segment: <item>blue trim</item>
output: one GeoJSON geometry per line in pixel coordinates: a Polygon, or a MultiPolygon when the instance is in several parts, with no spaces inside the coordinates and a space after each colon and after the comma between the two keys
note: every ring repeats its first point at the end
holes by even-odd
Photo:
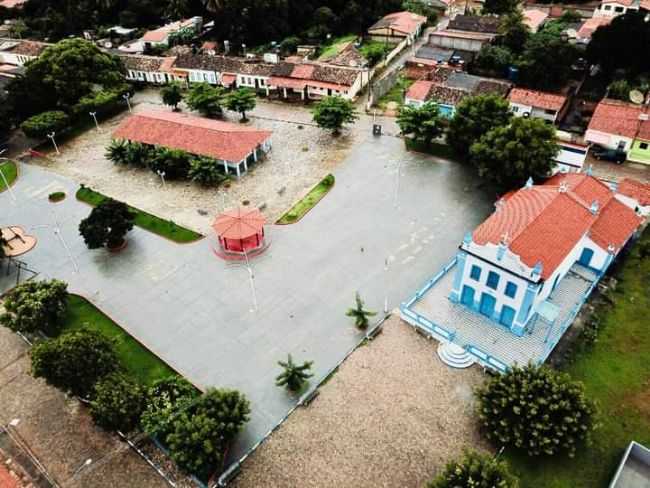
{"type": "Polygon", "coordinates": [[[470,278],[476,281],[480,281],[481,273],[481,269],[480,267],[476,265],[472,265],[471,271],[470,274],[470,278]]]}
{"type": "Polygon", "coordinates": [[[513,299],[516,295],[518,288],[516,284],[512,282],[508,281],[505,290],[505,295],[513,299]]]}
{"type": "Polygon", "coordinates": [[[518,314],[516,318],[516,325],[523,326],[526,322],[531,309],[535,297],[541,288],[541,286],[537,286],[529,284],[526,289],[525,295],[521,306],[518,314]]]}
{"type": "Polygon", "coordinates": [[[498,287],[500,279],[500,275],[494,271],[490,271],[487,278],[486,286],[491,289],[496,290],[498,287]]]}
{"type": "Polygon", "coordinates": [[[467,253],[461,250],[457,255],[454,261],[457,265],[451,292],[449,297],[452,301],[457,302],[460,298],[462,280],[464,273],[465,266],[467,258],[467,253]]]}

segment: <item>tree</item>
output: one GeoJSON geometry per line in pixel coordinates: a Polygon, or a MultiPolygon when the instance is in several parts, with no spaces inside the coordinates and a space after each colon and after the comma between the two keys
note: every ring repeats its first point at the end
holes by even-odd
{"type": "Polygon", "coordinates": [[[361,298],[358,292],[355,295],[356,308],[349,308],[345,314],[349,317],[353,317],[355,320],[355,324],[358,328],[362,329],[366,329],[369,324],[369,318],[377,314],[374,312],[368,311],[364,309],[364,303],[361,298]]]}
{"type": "Polygon", "coordinates": [[[422,0],[404,0],[401,7],[403,10],[427,17],[428,24],[433,24],[437,18],[437,14],[435,9],[424,1],[422,0]]]}
{"type": "Polygon", "coordinates": [[[460,156],[464,159],[468,157],[471,145],[492,129],[498,127],[507,125],[511,117],[508,101],[499,95],[493,94],[483,94],[464,98],[457,106],[448,128],[447,135],[447,142],[454,150],[460,156]]]}
{"type": "Polygon", "coordinates": [[[537,366],[529,365],[525,367],[513,367],[505,374],[494,377],[482,387],[477,390],[478,410],[480,421],[488,439],[497,445],[515,448],[533,456],[567,454],[573,458],[579,445],[589,439],[590,432],[594,429],[596,412],[595,405],[585,397],[584,384],[572,381],[567,374],[555,371],[546,366],[537,366]]]}
{"type": "Polygon", "coordinates": [[[152,171],[159,173],[164,173],[164,177],[169,180],[182,179],[187,178],[190,168],[190,163],[192,156],[188,153],[184,151],[176,149],[158,148],[155,154],[149,165],[152,171]]]}
{"type": "Polygon", "coordinates": [[[178,111],[178,104],[182,101],[183,97],[182,90],[180,84],[176,82],[172,82],[163,87],[160,92],[162,100],[164,104],[172,107],[174,111],[178,111]]]}
{"type": "Polygon", "coordinates": [[[107,375],[95,384],[93,398],[90,405],[90,412],[93,418],[98,425],[108,431],[120,431],[124,433],[130,432],[138,425],[141,414],[145,406],[145,398],[143,388],[135,381],[122,373],[116,372],[107,375]]]}
{"type": "Polygon", "coordinates": [[[525,18],[521,10],[517,9],[502,17],[498,29],[499,34],[498,39],[499,44],[507,48],[512,52],[518,54],[522,52],[525,44],[530,35],[530,29],[525,23],[525,18]]]}
{"type": "Polygon", "coordinates": [[[81,329],[62,334],[61,336],[38,343],[31,349],[32,374],[37,378],[42,377],[51,385],[78,396],[86,397],[92,393],[95,383],[110,373],[117,371],[120,366],[112,341],[97,331],[86,329],[81,329]]]}
{"type": "Polygon", "coordinates": [[[249,420],[250,404],[243,394],[233,390],[208,389],[193,405],[181,412],[173,423],[173,431],[166,438],[171,457],[178,463],[181,468],[193,473],[206,474],[222,463],[225,450],[245,423],[249,420]]]}
{"type": "Polygon", "coordinates": [[[511,51],[507,47],[489,44],[485,44],[481,49],[474,61],[472,66],[484,72],[493,73],[499,76],[503,75],[508,67],[512,65],[513,61],[513,56],[511,51]]]}
{"type": "Polygon", "coordinates": [[[131,142],[126,145],[125,164],[137,167],[148,167],[155,155],[155,149],[151,146],[136,142],[131,142]]]}
{"type": "Polygon", "coordinates": [[[481,177],[497,184],[500,188],[508,190],[524,184],[528,178],[539,179],[548,177],[555,163],[553,161],[559,151],[554,127],[540,119],[514,117],[507,126],[495,127],[470,146],[470,155],[481,177]]]}
{"type": "Polygon", "coordinates": [[[629,101],[629,95],[632,88],[627,80],[618,80],[609,84],[608,89],[608,97],[611,98],[625,101],[629,101]]]}
{"type": "Polygon", "coordinates": [[[310,373],[311,368],[313,365],[313,361],[305,361],[302,365],[294,364],[291,354],[289,354],[287,361],[277,361],[284,371],[276,377],[276,385],[282,387],[286,386],[290,391],[295,392],[300,390],[309,378],[310,378],[314,375],[310,373]]]}
{"type": "Polygon", "coordinates": [[[170,46],[183,45],[191,45],[197,36],[196,28],[190,27],[185,27],[171,33],[170,33],[168,41],[170,46]]]}
{"type": "Polygon", "coordinates": [[[241,88],[228,94],[225,99],[225,105],[230,110],[238,112],[242,115],[241,122],[247,122],[246,112],[254,109],[256,105],[256,98],[255,94],[252,90],[245,88],[241,88]]]}
{"type": "Polygon", "coordinates": [[[187,0],[166,0],[165,15],[172,20],[178,20],[186,18],[190,14],[190,9],[187,0]]]}
{"type": "Polygon", "coordinates": [[[134,222],[134,214],[127,205],[121,202],[108,198],[95,207],[91,212],[89,216],[80,222],[79,231],[89,249],[95,249],[106,246],[110,249],[117,248],[123,244],[127,233],[133,228],[134,222]]]}
{"type": "Polygon", "coordinates": [[[178,414],[192,405],[199,396],[199,391],[183,377],[177,376],[173,376],[156,380],[147,392],[147,406],[141,416],[141,423],[143,428],[148,434],[164,440],[173,429],[173,423],[178,414]]]}
{"type": "Polygon", "coordinates": [[[505,461],[500,461],[492,456],[478,453],[474,451],[467,451],[460,460],[455,460],[448,463],[445,468],[435,479],[428,483],[426,488],[458,488],[462,487],[491,488],[519,488],[518,479],[511,474],[505,461]]]}
{"type": "Polygon", "coordinates": [[[217,116],[221,116],[223,112],[222,108],[225,91],[222,87],[214,87],[206,83],[199,83],[191,85],[186,100],[187,105],[193,110],[198,111],[204,115],[210,117],[217,116]]]}
{"type": "Polygon", "coordinates": [[[112,162],[116,164],[120,164],[124,165],[128,164],[129,143],[124,140],[112,140],[106,150],[105,157],[112,162]]]}
{"type": "Polygon", "coordinates": [[[519,5],[519,0],[486,0],[483,5],[482,12],[484,14],[491,14],[502,15],[509,14],[516,11],[519,5]]]}
{"type": "Polygon", "coordinates": [[[24,121],[20,126],[23,132],[29,137],[40,139],[44,138],[50,133],[59,131],[68,126],[69,118],[67,114],[61,111],[48,111],[33,116],[24,121]]]}
{"type": "Polygon", "coordinates": [[[571,74],[571,67],[575,62],[579,55],[576,47],[570,44],[554,32],[543,29],[529,37],[524,46],[524,50],[518,62],[521,82],[530,87],[542,90],[556,90],[564,86],[571,74]]]}
{"type": "Polygon", "coordinates": [[[55,335],[60,331],[67,307],[67,283],[57,280],[49,281],[28,281],[17,286],[7,293],[4,302],[5,313],[0,316],[0,323],[12,330],[23,333],[33,333],[40,330],[47,335],[51,336],[55,335]]]}
{"type": "Polygon", "coordinates": [[[190,168],[187,176],[192,180],[204,186],[215,186],[228,179],[227,175],[222,172],[220,164],[214,159],[206,157],[198,157],[190,160],[190,168]]]}
{"type": "Polygon", "coordinates": [[[438,137],[443,133],[443,121],[440,115],[437,104],[429,102],[419,107],[405,106],[401,108],[397,118],[397,123],[400,128],[401,133],[405,135],[412,135],[415,140],[427,145],[429,145],[438,137]]]}
{"type": "Polygon", "coordinates": [[[333,131],[333,135],[338,135],[344,124],[353,123],[358,117],[353,105],[351,101],[344,99],[339,96],[327,96],[317,103],[313,110],[313,120],[319,127],[333,131]]]}

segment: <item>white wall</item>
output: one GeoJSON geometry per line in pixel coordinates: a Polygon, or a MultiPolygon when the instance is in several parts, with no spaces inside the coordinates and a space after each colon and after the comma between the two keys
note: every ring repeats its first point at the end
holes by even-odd
{"type": "Polygon", "coordinates": [[[630,208],[636,211],[641,215],[645,217],[650,215],[650,205],[640,206],[637,200],[628,196],[617,193],[615,196],[617,199],[630,208]]]}
{"type": "Polygon", "coordinates": [[[606,3],[602,3],[599,7],[595,9],[593,16],[596,17],[613,17],[624,14],[628,11],[638,11],[638,6],[627,7],[621,4],[613,2],[606,3]]]}
{"type": "Polygon", "coordinates": [[[247,75],[237,74],[236,81],[236,86],[241,87],[256,88],[256,79],[260,90],[266,88],[269,78],[265,76],[247,75]]]}
{"type": "Polygon", "coordinates": [[[552,114],[547,113],[544,109],[539,108],[528,105],[519,104],[519,103],[510,102],[510,107],[513,114],[520,117],[524,116],[527,112],[531,118],[537,118],[549,121],[553,123],[557,117],[557,112],[554,111],[552,114]]]}
{"type": "Polygon", "coordinates": [[[429,36],[431,44],[441,47],[452,49],[464,50],[474,52],[479,52],[484,44],[488,43],[488,39],[484,40],[469,39],[457,37],[442,36],[438,36],[434,33],[429,36]]]}
{"type": "Polygon", "coordinates": [[[28,61],[36,58],[36,56],[17,55],[17,54],[10,52],[0,52],[0,63],[4,64],[8,64],[18,66],[22,66],[28,61]]]}
{"type": "Polygon", "coordinates": [[[188,71],[188,81],[197,83],[206,82],[210,84],[216,85],[219,79],[218,75],[215,71],[207,70],[201,70],[193,69],[188,71]]]}
{"type": "Polygon", "coordinates": [[[587,130],[585,134],[585,141],[601,145],[615,150],[618,146],[619,142],[623,142],[624,144],[623,150],[628,152],[634,139],[623,136],[619,136],[614,134],[610,134],[594,130],[587,130]]]}

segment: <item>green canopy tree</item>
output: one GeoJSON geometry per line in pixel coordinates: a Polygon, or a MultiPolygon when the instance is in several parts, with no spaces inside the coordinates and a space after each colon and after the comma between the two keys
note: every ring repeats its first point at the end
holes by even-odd
{"type": "Polygon", "coordinates": [[[511,13],[517,10],[519,4],[519,0],[486,0],[483,5],[482,12],[484,14],[492,14],[503,15],[511,13]]]}
{"type": "Polygon", "coordinates": [[[147,392],[147,406],[141,416],[141,423],[145,432],[158,438],[164,440],[168,434],[172,432],[174,420],[178,414],[188,408],[200,395],[199,391],[183,377],[176,376],[156,380],[147,392]]]}
{"type": "Polygon", "coordinates": [[[356,111],[352,102],[339,96],[327,96],[317,103],[312,112],[314,122],[320,127],[324,129],[331,130],[335,136],[340,134],[342,127],[346,124],[353,123],[358,117],[356,111]]]}
{"type": "Polygon", "coordinates": [[[228,109],[240,113],[242,117],[240,122],[247,122],[246,112],[254,109],[256,105],[256,98],[255,94],[252,90],[245,88],[241,88],[228,94],[225,99],[225,104],[228,109]]]}
{"type": "Polygon", "coordinates": [[[449,462],[441,473],[433,480],[427,484],[425,488],[458,488],[462,487],[491,488],[519,488],[519,480],[510,473],[507,463],[499,460],[492,456],[483,454],[473,451],[467,451],[460,460],[456,460],[449,462]]]}
{"type": "Polygon", "coordinates": [[[307,381],[307,380],[313,376],[310,372],[313,365],[313,361],[306,361],[301,365],[294,363],[291,355],[289,353],[287,361],[278,361],[278,364],[283,368],[283,372],[276,377],[276,385],[282,387],[287,387],[290,391],[295,392],[299,391],[307,381]]]}
{"type": "Polygon", "coordinates": [[[161,89],[160,93],[162,100],[165,105],[171,106],[174,111],[178,110],[178,104],[182,101],[183,97],[182,88],[178,82],[173,82],[166,85],[161,89]]]}
{"type": "Polygon", "coordinates": [[[26,136],[33,138],[42,139],[53,132],[58,132],[67,126],[69,122],[69,117],[64,111],[48,111],[33,116],[23,121],[20,127],[26,136]]]}
{"type": "Polygon", "coordinates": [[[466,97],[457,105],[454,115],[450,121],[447,133],[447,142],[462,159],[468,158],[471,145],[492,129],[496,127],[508,125],[511,115],[509,108],[509,102],[501,96],[494,94],[482,94],[476,96],[466,97]]]}
{"type": "Polygon", "coordinates": [[[7,293],[4,300],[5,313],[0,316],[0,323],[12,330],[24,333],[32,333],[40,331],[49,336],[59,334],[67,307],[67,283],[57,280],[49,281],[28,281],[17,286],[7,293]]]}
{"type": "Polygon", "coordinates": [[[140,416],[145,406],[145,395],[142,387],[134,380],[122,373],[116,372],[107,375],[95,384],[93,398],[90,405],[90,413],[97,424],[104,429],[110,431],[119,431],[127,433],[133,430],[139,423],[140,416]]]}
{"type": "Polygon", "coordinates": [[[369,324],[369,317],[375,316],[377,314],[375,312],[369,311],[364,308],[364,303],[359,294],[358,291],[355,295],[355,308],[349,308],[346,313],[346,316],[351,317],[355,319],[355,324],[358,328],[362,329],[366,329],[369,324]]]}
{"type": "Polygon", "coordinates": [[[405,106],[401,108],[397,118],[397,123],[403,135],[412,136],[413,139],[426,145],[430,145],[433,141],[443,133],[444,125],[437,104],[429,102],[419,107],[405,106]]]}
{"type": "Polygon", "coordinates": [[[218,116],[220,117],[223,113],[222,105],[224,104],[225,90],[221,87],[214,87],[206,83],[197,83],[192,85],[188,92],[186,99],[187,105],[193,110],[198,111],[204,115],[210,117],[218,116]]]}
{"type": "Polygon", "coordinates": [[[79,231],[89,249],[95,249],[103,247],[116,248],[123,244],[127,233],[133,228],[134,222],[134,215],[127,205],[123,203],[109,198],[103,201],[92,210],[89,216],[80,222],[79,231]]]}
{"type": "Polygon", "coordinates": [[[506,70],[513,62],[513,54],[507,47],[503,46],[489,44],[485,44],[481,49],[474,60],[472,66],[473,68],[483,71],[481,72],[493,73],[498,76],[505,74],[506,70]]]}
{"type": "Polygon", "coordinates": [[[508,125],[494,128],[488,132],[470,147],[470,155],[481,177],[494,183],[502,189],[509,190],[524,184],[528,178],[539,179],[548,177],[554,165],[553,161],[559,151],[554,127],[540,119],[513,117],[508,125]]]}
{"type": "Polygon", "coordinates": [[[518,54],[522,52],[526,42],[530,35],[530,29],[525,23],[525,18],[521,10],[517,9],[502,17],[498,29],[499,36],[497,40],[500,45],[506,47],[512,52],[518,54]]]}
{"type": "Polygon", "coordinates": [[[48,384],[82,397],[88,397],[92,392],[96,382],[110,373],[117,371],[120,366],[112,341],[97,331],[86,329],[81,329],[65,333],[54,339],[50,339],[36,344],[31,350],[32,374],[38,378],[43,377],[48,384]]]}

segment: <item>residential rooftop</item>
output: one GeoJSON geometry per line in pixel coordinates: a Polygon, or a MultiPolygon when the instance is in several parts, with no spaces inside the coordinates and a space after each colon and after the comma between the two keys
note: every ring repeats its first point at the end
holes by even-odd
{"type": "Polygon", "coordinates": [[[426,17],[406,11],[391,13],[382,18],[368,29],[369,31],[387,28],[409,35],[411,35],[415,33],[419,27],[427,21],[426,17]]]}
{"type": "Polygon", "coordinates": [[[520,88],[513,88],[510,92],[508,99],[513,103],[535,107],[549,110],[560,111],[567,101],[567,97],[563,95],[559,94],[520,88]]]}
{"type": "Polygon", "coordinates": [[[450,30],[456,30],[470,32],[482,33],[497,34],[500,22],[499,17],[495,16],[458,15],[450,21],[447,28],[450,30]]]}
{"type": "Polygon", "coordinates": [[[605,98],[597,106],[591,119],[587,130],[597,131],[631,138],[640,137],[644,139],[650,139],[650,123],[646,120],[642,120],[642,115],[648,113],[642,106],[622,101],[605,98]]]}

